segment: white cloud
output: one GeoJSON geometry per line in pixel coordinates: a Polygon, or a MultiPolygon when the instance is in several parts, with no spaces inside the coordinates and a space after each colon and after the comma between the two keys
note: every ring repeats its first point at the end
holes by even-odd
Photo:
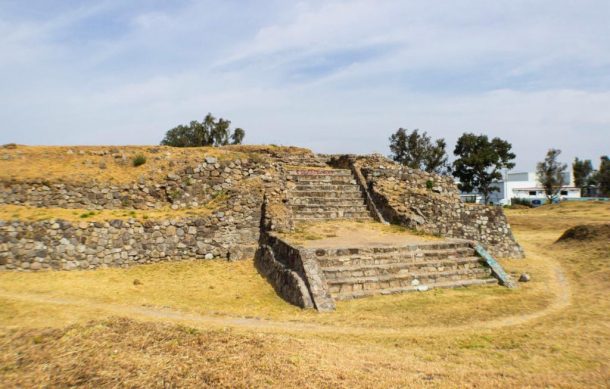
{"type": "Polygon", "coordinates": [[[324,152],[387,152],[387,136],[396,127],[420,128],[452,142],[465,130],[480,131],[512,141],[522,169],[530,169],[549,147],[562,147],[566,161],[574,156],[597,159],[607,148],[610,138],[610,40],[610,4],[606,1],[504,1],[492,2],[479,0],[444,3],[389,1],[319,1],[292,3],[277,1],[252,4],[237,2],[191,2],[172,8],[148,7],[146,2],[131,6],[113,1],[52,15],[43,21],[14,16],[0,21],[0,118],[0,142],[49,143],[157,143],[169,126],[199,118],[209,111],[230,118],[237,125],[246,128],[248,141],[309,146],[324,152]],[[91,20],[106,20],[121,26],[112,34],[91,20]],[[66,39],[83,35],[88,39],[66,39]]]}

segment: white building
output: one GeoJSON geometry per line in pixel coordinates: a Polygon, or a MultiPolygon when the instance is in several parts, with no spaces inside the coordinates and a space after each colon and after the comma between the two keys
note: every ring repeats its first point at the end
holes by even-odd
{"type": "MultiPolygon", "coordinates": [[[[491,194],[489,200],[490,204],[510,205],[512,198],[526,199],[536,205],[545,203],[546,197],[544,189],[538,180],[535,172],[523,172],[521,173],[509,173],[505,175],[505,179],[494,183],[499,190],[491,194]]],[[[581,192],[579,188],[573,186],[572,178],[570,172],[565,172],[564,180],[569,183],[562,187],[558,195],[558,199],[566,199],[581,198],[581,192]]],[[[467,202],[475,202],[483,203],[484,200],[480,194],[464,193],[460,196],[467,202]]]]}

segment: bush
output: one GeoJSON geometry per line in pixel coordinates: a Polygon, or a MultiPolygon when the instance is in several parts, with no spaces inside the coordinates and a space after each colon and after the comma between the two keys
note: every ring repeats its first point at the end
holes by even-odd
{"type": "Polygon", "coordinates": [[[141,154],[139,154],[133,158],[133,166],[136,167],[140,166],[146,163],[147,160],[145,156],[141,154]]]}
{"type": "Polygon", "coordinates": [[[515,206],[515,205],[528,207],[531,208],[532,206],[530,200],[521,198],[511,198],[511,206],[515,206]]]}
{"type": "Polygon", "coordinates": [[[426,183],[426,188],[431,191],[434,186],[434,181],[430,180],[427,180],[426,183]]]}

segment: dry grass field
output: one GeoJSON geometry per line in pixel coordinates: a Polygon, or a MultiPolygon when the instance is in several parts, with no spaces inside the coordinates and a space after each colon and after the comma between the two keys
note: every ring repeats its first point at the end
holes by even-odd
{"type": "Polygon", "coordinates": [[[182,167],[191,166],[197,161],[203,161],[204,157],[214,157],[221,160],[250,159],[261,158],[259,153],[278,152],[296,154],[311,152],[309,150],[295,147],[269,146],[251,146],[237,145],[218,147],[179,148],[164,146],[32,146],[16,145],[15,148],[0,147],[0,179],[7,181],[27,181],[84,183],[90,183],[94,177],[96,181],[118,184],[131,183],[140,178],[164,178],[168,172],[177,171],[182,167]],[[137,156],[146,157],[146,162],[140,166],[133,166],[133,159],[137,156]]]}
{"type": "Polygon", "coordinates": [[[499,287],[480,287],[368,298],[338,303],[336,312],[325,314],[297,309],[277,297],[270,286],[255,272],[252,262],[190,261],[91,271],[28,273],[0,273],[0,381],[3,387],[209,387],[396,387],[413,386],[438,387],[608,387],[610,383],[610,239],[602,237],[592,240],[555,243],[566,228],[581,224],[610,223],[610,203],[571,203],[506,212],[517,238],[526,250],[526,260],[500,260],[507,270],[515,275],[526,271],[533,279],[513,291],[499,287]]]}

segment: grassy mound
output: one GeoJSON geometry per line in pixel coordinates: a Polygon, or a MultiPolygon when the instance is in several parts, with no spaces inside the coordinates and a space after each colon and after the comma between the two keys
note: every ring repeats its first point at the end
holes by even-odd
{"type": "Polygon", "coordinates": [[[156,180],[163,180],[169,172],[176,172],[200,162],[207,156],[228,161],[237,160],[263,161],[270,155],[306,155],[312,153],[308,149],[267,145],[241,145],[217,147],[198,147],[182,148],[163,146],[30,146],[9,144],[0,147],[0,181],[18,182],[41,181],[47,183],[88,183],[93,181],[120,184],[131,183],[141,178],[156,180]]]}
{"type": "Polygon", "coordinates": [[[605,241],[610,242],[610,223],[608,224],[596,224],[578,225],[565,231],[557,241],[558,242],[585,241],[605,241]]]}

